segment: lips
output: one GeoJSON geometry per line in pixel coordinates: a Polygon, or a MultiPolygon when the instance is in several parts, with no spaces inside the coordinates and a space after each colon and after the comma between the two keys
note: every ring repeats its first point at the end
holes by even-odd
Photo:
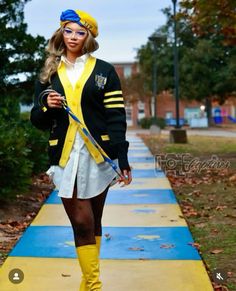
{"type": "Polygon", "coordinates": [[[78,44],[73,42],[69,42],[68,45],[72,47],[74,47],[78,45],[78,44]]]}

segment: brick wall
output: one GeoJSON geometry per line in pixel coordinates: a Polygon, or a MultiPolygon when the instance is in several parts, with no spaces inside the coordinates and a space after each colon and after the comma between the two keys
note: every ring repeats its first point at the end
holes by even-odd
{"type": "MultiPolygon", "coordinates": [[[[165,91],[163,92],[157,96],[157,100],[156,104],[157,108],[157,116],[160,117],[166,118],[166,113],[168,112],[172,112],[172,115],[174,119],[176,116],[176,104],[175,97],[168,92],[169,91],[165,91]]],[[[199,108],[202,104],[203,103],[193,100],[194,101],[186,100],[179,100],[179,114],[180,118],[184,118],[184,109],[187,108],[194,108],[198,107],[199,108]]]]}

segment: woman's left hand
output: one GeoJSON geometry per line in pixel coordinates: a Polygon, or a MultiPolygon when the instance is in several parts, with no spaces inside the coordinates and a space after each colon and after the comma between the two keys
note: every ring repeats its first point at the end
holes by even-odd
{"type": "Polygon", "coordinates": [[[124,187],[125,185],[129,185],[131,183],[132,179],[132,177],[131,170],[123,170],[121,174],[122,174],[123,177],[120,177],[118,180],[118,182],[119,184],[123,182],[124,184],[121,186],[124,187]]]}

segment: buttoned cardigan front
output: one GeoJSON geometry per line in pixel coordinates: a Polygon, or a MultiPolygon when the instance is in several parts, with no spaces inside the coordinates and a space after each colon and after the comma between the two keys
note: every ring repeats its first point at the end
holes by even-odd
{"type": "MultiPolygon", "coordinates": [[[[50,130],[49,147],[49,153],[50,165],[59,165],[64,168],[69,158],[78,128],[78,124],[70,117],[64,109],[47,108],[46,95],[41,101],[39,97],[41,92],[49,87],[66,97],[67,103],[72,110],[111,159],[118,159],[120,169],[129,169],[128,159],[127,161],[128,142],[125,137],[127,125],[124,104],[119,78],[112,65],[89,55],[83,73],[77,82],[74,89],[68,79],[65,67],[62,62],[57,71],[52,77],[50,83],[43,84],[37,81],[36,85],[34,105],[31,112],[31,122],[38,128],[44,130],[50,130]]],[[[97,163],[102,163],[104,160],[100,153],[93,148],[87,148],[97,163]]]]}

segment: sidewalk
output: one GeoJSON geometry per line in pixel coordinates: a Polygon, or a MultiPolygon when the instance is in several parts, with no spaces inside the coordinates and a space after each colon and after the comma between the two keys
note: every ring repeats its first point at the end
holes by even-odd
{"type": "MultiPolygon", "coordinates": [[[[231,137],[236,138],[236,126],[235,129],[231,128],[217,128],[213,127],[215,128],[200,129],[182,128],[186,130],[187,134],[187,136],[206,136],[225,137],[231,137]]],[[[135,134],[135,133],[144,134],[149,134],[151,130],[147,129],[136,128],[132,128],[128,130],[130,131],[128,132],[135,134]]],[[[174,129],[174,127],[172,128],[166,129],[162,129],[161,132],[162,134],[169,135],[170,131],[170,130],[174,129]]]]}
{"type": "MultiPolygon", "coordinates": [[[[104,211],[103,224],[103,237],[101,253],[101,276],[104,291],[161,291],[165,290],[172,291],[213,291],[212,287],[203,263],[196,249],[190,245],[193,240],[176,200],[168,180],[162,171],[155,172],[153,157],[145,145],[133,132],[129,131],[127,136],[130,143],[129,159],[133,169],[133,181],[131,185],[121,188],[117,185],[111,188],[108,195],[104,211]]],[[[10,254],[0,271],[0,291],[78,291],[81,276],[74,245],[71,227],[59,198],[54,191],[39,212],[39,213],[10,254]],[[20,268],[24,273],[24,280],[19,284],[13,284],[8,279],[8,273],[15,268],[20,268]]]]}

